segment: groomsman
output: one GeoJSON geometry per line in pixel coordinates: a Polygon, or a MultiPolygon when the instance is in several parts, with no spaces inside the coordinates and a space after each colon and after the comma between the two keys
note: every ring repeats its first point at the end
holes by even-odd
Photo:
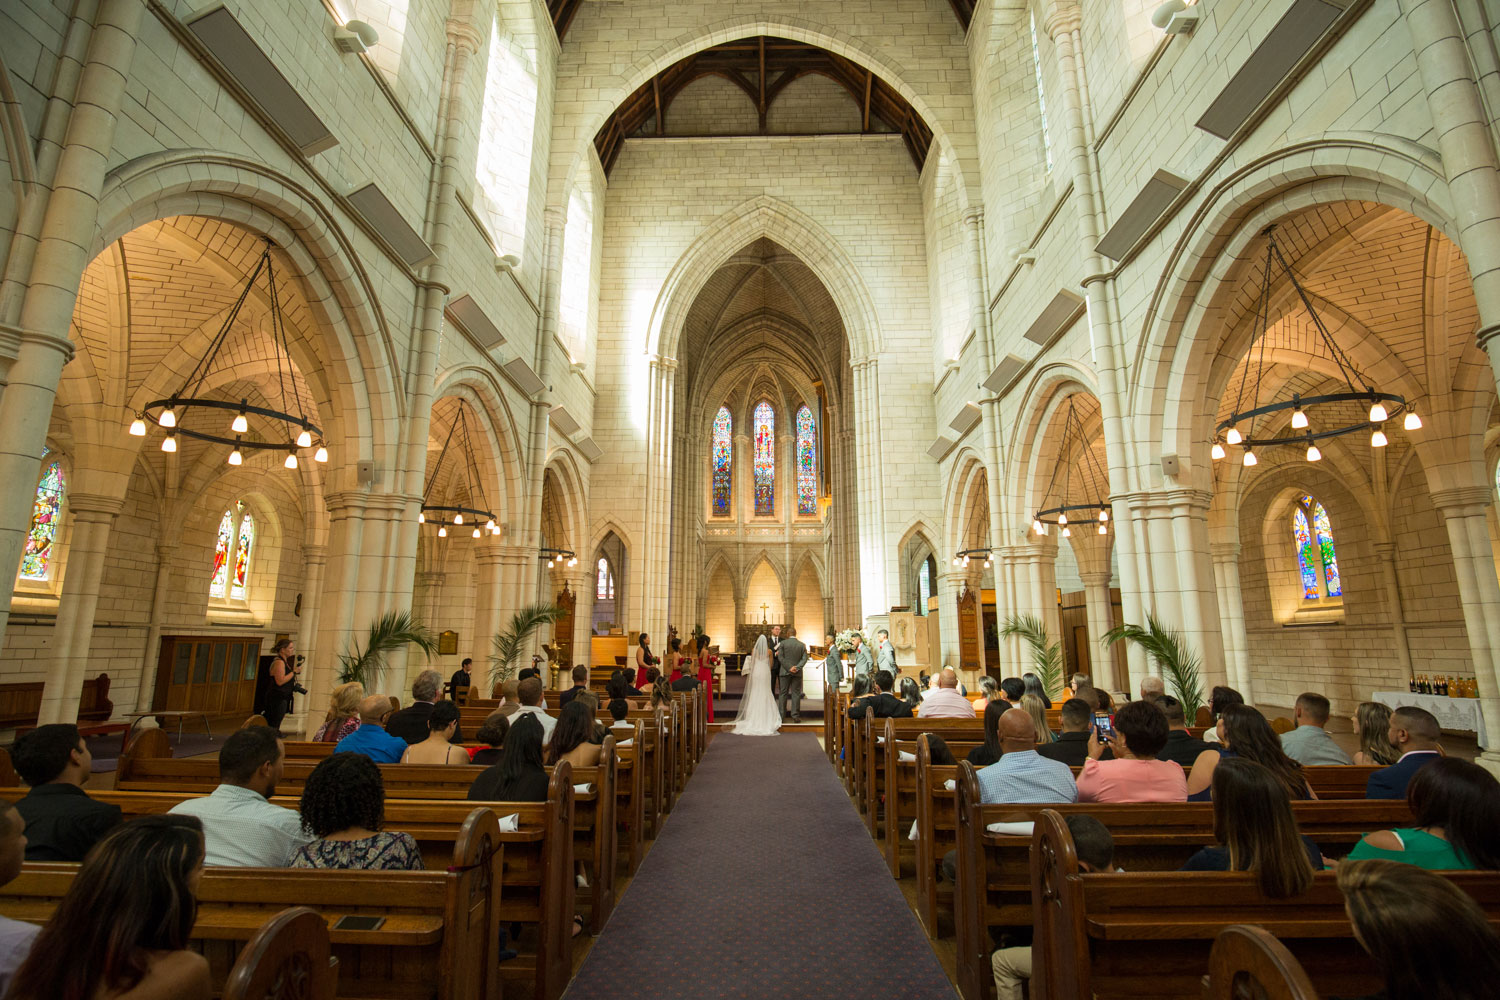
{"type": "Polygon", "coordinates": [[[835,647],[835,635],[830,632],[825,635],[826,646],[828,651],[824,663],[825,677],[830,688],[837,692],[842,684],[843,676],[841,654],[835,647]]]}
{"type": "Polygon", "coordinates": [[[881,629],[876,632],[878,642],[877,659],[877,669],[889,671],[894,678],[900,676],[896,661],[894,648],[890,641],[888,630],[881,629]]]}
{"type": "Polygon", "coordinates": [[[864,642],[861,634],[857,633],[852,637],[855,645],[854,654],[854,677],[873,675],[874,670],[874,664],[870,653],[864,642]]]}
{"type": "Polygon", "coordinates": [[[774,697],[778,692],[779,670],[775,667],[779,662],[779,658],[782,640],[782,625],[773,625],[768,639],[773,667],[771,674],[772,684],[772,693],[774,697]]]}

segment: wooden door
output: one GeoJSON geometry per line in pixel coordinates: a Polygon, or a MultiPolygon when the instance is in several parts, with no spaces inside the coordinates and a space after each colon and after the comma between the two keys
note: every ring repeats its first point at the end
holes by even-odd
{"type": "Polygon", "coordinates": [[[261,639],[257,637],[203,636],[165,636],[162,640],[158,666],[157,683],[152,705],[155,710],[189,710],[217,714],[250,714],[261,639]]]}
{"type": "Polygon", "coordinates": [[[973,591],[965,587],[960,594],[957,603],[957,616],[959,636],[960,670],[978,670],[980,663],[980,621],[977,597],[973,591]]]}
{"type": "Polygon", "coordinates": [[[573,655],[576,596],[570,590],[566,580],[562,590],[557,594],[555,603],[564,612],[555,624],[553,645],[556,655],[556,661],[564,671],[571,669],[575,662],[573,655]]]}

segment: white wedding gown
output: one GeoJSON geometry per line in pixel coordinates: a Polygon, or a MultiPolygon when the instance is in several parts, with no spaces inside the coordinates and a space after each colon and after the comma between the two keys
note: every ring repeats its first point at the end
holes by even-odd
{"type": "Polygon", "coordinates": [[[765,736],[778,734],[780,726],[780,715],[771,686],[772,659],[766,637],[760,636],[744,669],[746,684],[734,725],[730,731],[736,735],[765,736]]]}

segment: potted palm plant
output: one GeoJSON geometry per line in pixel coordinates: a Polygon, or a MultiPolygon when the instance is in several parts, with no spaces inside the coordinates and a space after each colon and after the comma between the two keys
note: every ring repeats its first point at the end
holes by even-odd
{"type": "Polygon", "coordinates": [[[389,611],[371,625],[363,645],[355,639],[350,649],[339,656],[338,681],[342,683],[357,681],[369,688],[372,680],[385,665],[388,655],[409,645],[416,645],[427,658],[436,653],[438,646],[437,637],[408,611],[389,611]]]}
{"type": "Polygon", "coordinates": [[[1199,654],[1188,645],[1182,633],[1164,626],[1149,612],[1146,627],[1125,623],[1107,632],[1102,641],[1106,646],[1124,640],[1140,646],[1157,666],[1162,676],[1180,703],[1188,720],[1194,720],[1199,707],[1204,704],[1201,677],[1201,660],[1199,654]]]}
{"type": "Polygon", "coordinates": [[[1009,615],[1000,629],[1000,635],[1020,637],[1031,650],[1034,670],[1050,697],[1059,695],[1063,685],[1063,656],[1061,642],[1051,640],[1045,624],[1038,615],[1009,615]]]}
{"type": "Polygon", "coordinates": [[[493,637],[490,658],[490,682],[492,687],[512,677],[517,671],[517,661],[524,651],[535,632],[544,625],[554,624],[563,616],[564,610],[557,605],[543,603],[521,608],[515,613],[507,627],[493,637]]]}

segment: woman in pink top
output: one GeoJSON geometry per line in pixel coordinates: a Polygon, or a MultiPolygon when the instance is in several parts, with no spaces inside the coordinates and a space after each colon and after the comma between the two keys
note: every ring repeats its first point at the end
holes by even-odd
{"type": "Polygon", "coordinates": [[[1177,762],[1156,760],[1156,756],[1166,745],[1169,729],[1165,714],[1150,701],[1128,702],[1119,708],[1114,719],[1115,736],[1109,741],[1115,760],[1100,760],[1104,747],[1096,730],[1090,737],[1087,759],[1077,780],[1079,802],[1148,802],[1187,801],[1187,785],[1185,772],[1177,762]]]}

